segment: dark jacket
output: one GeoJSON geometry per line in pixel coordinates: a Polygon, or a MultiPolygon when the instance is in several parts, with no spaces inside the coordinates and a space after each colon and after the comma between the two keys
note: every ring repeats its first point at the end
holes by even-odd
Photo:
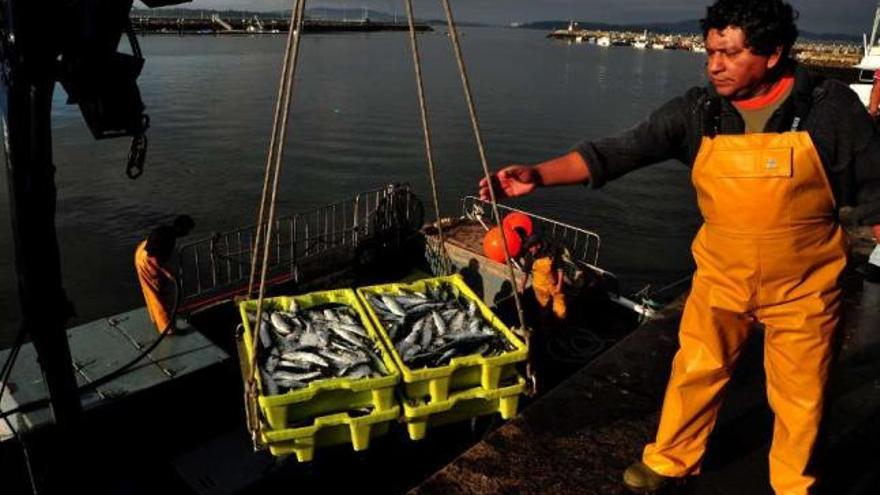
{"type": "MultiPolygon", "coordinates": [[[[796,66],[794,87],[790,96],[768,121],[765,132],[787,132],[797,121],[799,130],[810,132],[839,206],[853,206],[855,218],[864,225],[880,225],[880,135],[857,95],[843,83],[818,76],[796,66]]],[[[608,181],[640,168],[670,159],[677,159],[692,168],[703,136],[744,133],[745,125],[741,116],[729,101],[721,96],[711,87],[694,87],[683,96],[669,101],[649,116],[647,120],[617,136],[579,144],[575,150],[582,154],[590,169],[591,185],[598,188],[608,181]]]]}

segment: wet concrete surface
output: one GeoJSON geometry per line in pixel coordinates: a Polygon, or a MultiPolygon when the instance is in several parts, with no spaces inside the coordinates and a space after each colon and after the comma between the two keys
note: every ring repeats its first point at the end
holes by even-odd
{"type": "MultiPolygon", "coordinates": [[[[524,410],[518,417],[503,426],[410,492],[420,494],[476,493],[609,494],[626,493],[620,482],[621,472],[639,457],[643,446],[653,439],[672,357],[677,348],[677,333],[684,297],[667,306],[658,318],[647,323],[524,410]]],[[[876,469],[880,462],[880,284],[867,284],[851,269],[864,259],[864,249],[858,251],[842,282],[845,288],[844,318],[838,336],[837,354],[828,389],[829,404],[823,423],[823,431],[813,459],[820,483],[818,494],[880,494],[880,476],[876,469]]],[[[762,364],[762,332],[757,328],[726,392],[726,398],[708,448],[701,475],[663,493],[724,494],[770,494],[767,458],[772,430],[772,415],[767,404],[762,364]]]]}

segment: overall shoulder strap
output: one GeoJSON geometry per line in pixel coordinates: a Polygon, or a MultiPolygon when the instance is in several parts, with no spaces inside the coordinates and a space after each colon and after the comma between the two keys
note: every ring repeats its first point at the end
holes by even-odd
{"type": "Polygon", "coordinates": [[[703,136],[713,138],[721,133],[721,102],[719,97],[706,94],[700,99],[700,108],[702,112],[702,132],[703,136]]]}

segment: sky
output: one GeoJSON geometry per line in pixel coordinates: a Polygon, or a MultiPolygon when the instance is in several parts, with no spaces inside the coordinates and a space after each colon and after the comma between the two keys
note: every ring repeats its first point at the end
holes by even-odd
{"type": "MultiPolygon", "coordinates": [[[[558,20],[573,19],[597,22],[622,23],[678,21],[702,17],[710,0],[466,0],[450,0],[457,20],[501,24],[542,20],[558,20]]],[[[790,0],[791,4],[801,12],[799,27],[804,30],[820,33],[835,33],[857,35],[870,30],[877,0],[790,0]]],[[[194,0],[180,7],[217,9],[278,10],[289,9],[293,0],[194,0]]],[[[393,13],[396,9],[400,14],[404,12],[404,0],[308,0],[307,7],[326,7],[369,8],[393,13]]],[[[413,0],[417,17],[440,18],[442,14],[439,0],[413,0]]]]}

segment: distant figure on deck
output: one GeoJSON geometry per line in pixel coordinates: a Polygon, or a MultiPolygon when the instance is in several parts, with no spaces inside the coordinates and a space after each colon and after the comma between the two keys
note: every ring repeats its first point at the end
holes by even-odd
{"type": "Polygon", "coordinates": [[[874,118],[876,122],[880,113],[880,69],[874,72],[872,90],[870,95],[868,107],[868,112],[872,118],[874,118]]]}
{"type": "Polygon", "coordinates": [[[181,215],[175,218],[171,225],[163,225],[153,230],[147,238],[139,243],[135,255],[135,264],[137,273],[144,296],[148,313],[160,333],[166,330],[173,332],[173,322],[170,313],[170,309],[173,305],[175,278],[169,270],[168,266],[175,247],[177,238],[188,235],[196,225],[189,215],[181,215]]]}
{"type": "Polygon", "coordinates": [[[550,242],[543,240],[537,233],[525,238],[522,250],[522,261],[525,274],[519,290],[524,290],[529,277],[533,279],[532,285],[536,300],[541,309],[542,320],[549,321],[551,311],[557,322],[565,320],[567,312],[564,290],[564,277],[559,250],[550,242]]]}

